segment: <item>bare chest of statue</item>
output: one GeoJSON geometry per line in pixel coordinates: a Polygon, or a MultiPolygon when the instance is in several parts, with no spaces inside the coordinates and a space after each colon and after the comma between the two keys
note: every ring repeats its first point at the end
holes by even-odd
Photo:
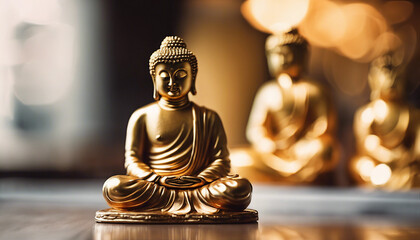
{"type": "Polygon", "coordinates": [[[299,129],[303,127],[302,125],[303,123],[302,119],[306,119],[307,110],[308,106],[307,97],[307,88],[303,83],[294,84],[287,89],[277,85],[277,84],[272,87],[275,88],[277,95],[276,94],[277,99],[273,99],[278,103],[269,102],[274,106],[269,106],[268,116],[266,120],[267,128],[271,133],[274,137],[275,136],[282,138],[286,137],[286,135],[291,135],[295,133],[299,129]]]}
{"type": "Polygon", "coordinates": [[[178,139],[181,138],[188,138],[192,136],[191,133],[193,129],[193,120],[192,107],[191,105],[187,107],[180,109],[170,109],[162,108],[157,104],[147,113],[146,122],[146,130],[149,141],[152,145],[166,145],[174,142],[178,140],[187,140],[185,139],[178,139]]]}

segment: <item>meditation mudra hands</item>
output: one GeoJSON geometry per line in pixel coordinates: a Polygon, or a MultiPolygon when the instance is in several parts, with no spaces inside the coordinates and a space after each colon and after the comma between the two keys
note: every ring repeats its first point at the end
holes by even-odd
{"type": "Polygon", "coordinates": [[[199,187],[204,185],[207,183],[204,178],[192,176],[166,176],[164,177],[160,177],[159,181],[158,181],[160,185],[170,188],[182,189],[193,188],[199,187]]]}

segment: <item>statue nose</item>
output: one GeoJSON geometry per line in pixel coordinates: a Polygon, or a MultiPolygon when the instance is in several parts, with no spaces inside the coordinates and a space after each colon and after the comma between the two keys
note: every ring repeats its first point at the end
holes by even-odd
{"type": "Polygon", "coordinates": [[[172,88],[171,89],[175,87],[177,87],[177,83],[172,79],[174,78],[170,78],[170,81],[168,83],[168,87],[172,88]]]}

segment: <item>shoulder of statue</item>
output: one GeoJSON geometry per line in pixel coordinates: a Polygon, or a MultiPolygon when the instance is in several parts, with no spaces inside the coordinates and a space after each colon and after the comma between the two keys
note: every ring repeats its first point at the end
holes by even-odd
{"type": "Polygon", "coordinates": [[[302,77],[298,82],[298,84],[305,85],[308,89],[312,89],[323,90],[323,85],[319,83],[315,80],[311,78],[306,77],[302,77]]]}
{"type": "Polygon", "coordinates": [[[266,89],[279,88],[279,86],[276,80],[274,79],[268,81],[263,83],[259,89],[259,93],[260,92],[268,90],[266,89]]]}
{"type": "Polygon", "coordinates": [[[200,113],[204,115],[205,113],[206,118],[215,118],[219,120],[220,120],[220,118],[217,112],[211,109],[204,106],[200,106],[196,104],[193,102],[191,102],[193,107],[196,110],[194,111],[199,111],[200,113]]]}
{"type": "Polygon", "coordinates": [[[146,116],[148,112],[153,111],[154,108],[158,108],[158,106],[157,102],[154,102],[140,108],[139,108],[133,112],[130,118],[130,120],[133,120],[142,118],[146,116]]]}
{"type": "Polygon", "coordinates": [[[270,80],[270,81],[263,83],[259,88],[256,94],[256,96],[260,96],[260,98],[265,98],[273,94],[273,90],[276,94],[281,94],[280,87],[276,80],[270,80]]]}
{"type": "Polygon", "coordinates": [[[312,79],[308,78],[304,78],[298,83],[300,84],[306,88],[307,90],[308,97],[313,98],[322,99],[325,101],[331,98],[330,93],[330,91],[328,91],[328,88],[322,84],[312,79]]]}

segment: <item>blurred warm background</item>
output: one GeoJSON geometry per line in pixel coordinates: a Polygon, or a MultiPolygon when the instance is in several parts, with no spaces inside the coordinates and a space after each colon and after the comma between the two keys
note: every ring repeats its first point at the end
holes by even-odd
{"type": "Polygon", "coordinates": [[[288,239],[420,239],[420,190],[389,192],[355,187],[348,174],[348,162],[355,152],[353,121],[355,111],[369,101],[368,70],[373,59],[390,50],[398,49],[398,57],[405,67],[407,83],[405,97],[410,104],[420,108],[420,54],[419,50],[420,6],[419,1],[378,0],[154,0],[0,0],[0,239],[288,239]],[[255,183],[250,208],[258,209],[260,218],[258,224],[210,225],[191,224],[181,225],[102,224],[94,222],[95,211],[108,207],[102,196],[101,187],[105,179],[112,175],[124,174],[124,146],[126,125],[133,111],[153,101],[153,88],[148,69],[149,58],[167,35],[181,36],[198,58],[197,95],[192,98],[197,103],[216,110],[222,118],[231,149],[250,146],[245,137],[245,129],[255,94],[260,86],[270,78],[265,57],[265,41],[270,33],[285,30],[295,25],[311,45],[308,75],[328,88],[338,113],[337,141],[341,147],[340,162],[324,186],[284,186],[255,183]]]}
{"type": "Polygon", "coordinates": [[[103,177],[124,173],[123,162],[125,130],[128,119],[134,110],[152,101],[152,84],[148,69],[148,61],[152,52],[158,48],[161,41],[166,35],[178,35],[184,38],[189,48],[197,55],[199,67],[197,82],[198,93],[192,100],[217,111],[223,120],[231,148],[246,145],[245,130],[254,96],[259,86],[269,79],[264,47],[268,33],[296,25],[311,45],[308,75],[330,88],[339,116],[337,137],[342,149],[340,164],[331,185],[351,185],[347,172],[347,161],[354,153],[354,140],[352,126],[354,111],[369,100],[369,87],[367,83],[368,68],[371,61],[387,51],[399,47],[402,61],[407,64],[406,75],[408,81],[406,96],[410,103],[420,107],[418,34],[420,30],[420,4],[414,1],[380,1],[286,0],[282,1],[270,0],[227,1],[221,0],[147,1],[17,0],[0,0],[0,177],[64,177],[76,178],[103,177]]]}

